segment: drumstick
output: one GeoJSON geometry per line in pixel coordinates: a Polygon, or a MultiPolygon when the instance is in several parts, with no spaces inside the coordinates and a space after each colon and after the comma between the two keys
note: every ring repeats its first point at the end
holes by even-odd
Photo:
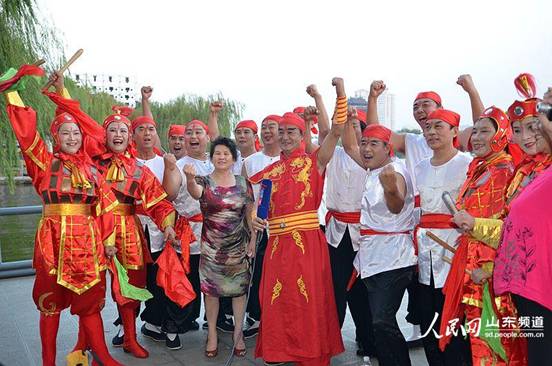
{"type": "MultiPolygon", "coordinates": [[[[442,260],[445,262],[452,265],[452,260],[449,258],[445,256],[444,257],[443,255],[442,260]]],[[[465,272],[469,275],[471,275],[472,272],[468,269],[465,269],[465,272]]]]}
{"type": "MultiPolygon", "coordinates": [[[[59,73],[63,74],[83,53],[83,49],[79,49],[58,71],[59,73]]],[[[50,81],[45,85],[44,89],[48,89],[49,87],[53,85],[54,81],[50,81]]]]}
{"type": "Polygon", "coordinates": [[[38,60],[31,65],[35,66],[40,66],[45,63],[45,60],[41,59],[38,60]]]}
{"type": "Polygon", "coordinates": [[[448,244],[448,243],[438,237],[433,233],[430,231],[426,231],[426,235],[435,242],[451,252],[454,253],[456,252],[456,249],[448,244]]]}

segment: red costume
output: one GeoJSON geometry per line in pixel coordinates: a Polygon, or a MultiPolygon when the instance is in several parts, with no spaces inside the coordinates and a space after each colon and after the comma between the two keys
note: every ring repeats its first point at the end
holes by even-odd
{"type": "MultiPolygon", "coordinates": [[[[52,95],[52,99],[58,104],[59,108],[72,114],[80,124],[83,130],[96,137],[95,144],[89,144],[90,154],[96,154],[93,158],[96,166],[117,198],[120,203],[113,212],[115,220],[115,243],[117,250],[117,258],[127,271],[130,284],[142,288],[146,288],[146,264],[152,261],[149,252],[140,220],[136,214],[138,209],[140,213],[151,217],[159,228],[163,230],[168,226],[175,226],[175,210],[171,203],[165,200],[166,194],[158,180],[146,166],[136,160],[129,152],[130,145],[124,153],[113,153],[105,148],[105,140],[106,132],[110,124],[114,122],[123,123],[130,129],[131,123],[119,107],[113,107],[117,113],[106,117],[103,123],[103,129],[90,117],[81,110],[78,101],[62,98],[56,95],[52,95]]],[[[140,303],[136,299],[117,306],[123,323],[124,331],[124,339],[123,348],[137,357],[142,358],[148,357],[148,352],[137,343],[135,326],[136,310],[140,303]]],[[[87,346],[85,339],[80,339],[75,349],[83,349],[87,346]]],[[[127,114],[132,111],[123,111],[127,114]]]]}
{"type": "Polygon", "coordinates": [[[79,315],[79,321],[93,351],[104,365],[120,365],[109,354],[106,347],[100,313],[105,301],[105,279],[106,259],[104,255],[104,245],[114,245],[114,221],[112,212],[118,201],[99,172],[92,164],[84,150],[89,138],[84,133],[82,145],[76,154],[67,154],[60,150],[57,135],[59,127],[65,123],[77,123],[74,117],[66,113],[58,114],[52,124],[50,131],[55,140],[54,153],[50,153],[37,131],[36,112],[29,107],[24,107],[16,91],[7,95],[8,102],[7,111],[12,126],[23,153],[29,175],[37,192],[43,201],[43,216],[39,223],[35,243],[33,266],[36,270],[33,298],[40,313],[40,330],[43,365],[55,365],[56,351],[56,339],[61,310],[71,306],[71,313],[79,315]]]}
{"type": "MultiPolygon", "coordinates": [[[[504,152],[510,135],[510,128],[507,116],[498,108],[490,107],[479,118],[491,118],[499,128],[490,143],[491,153],[483,158],[477,157],[470,164],[464,184],[459,193],[457,206],[476,218],[498,218],[505,208],[505,192],[513,172],[512,157],[504,152]]],[[[445,335],[439,342],[442,351],[451,339],[446,335],[450,322],[457,318],[461,321],[464,313],[467,322],[480,318],[483,304],[483,286],[472,281],[470,273],[477,269],[492,273],[496,251],[468,233],[464,233],[459,238],[458,248],[454,256],[452,266],[443,289],[445,300],[440,330],[440,335],[445,335]]],[[[525,361],[520,344],[513,338],[500,338],[508,359],[508,364],[497,355],[482,338],[472,333],[470,337],[473,365],[523,365],[525,361]]],[[[489,283],[489,288],[500,318],[515,316],[515,309],[509,296],[495,297],[492,291],[492,283],[489,283]]]]}
{"type": "MultiPolygon", "coordinates": [[[[308,155],[299,147],[289,155],[282,154],[281,159],[250,178],[252,183],[258,183],[263,179],[270,179],[272,183],[272,194],[268,219],[270,235],[264,262],[259,293],[261,309],[261,324],[256,349],[256,357],[261,357],[266,361],[293,361],[302,366],[328,365],[332,356],[340,353],[344,350],[335,305],[327,244],[324,234],[320,229],[317,213],[321,200],[325,177],[319,173],[317,166],[317,152],[308,155]]],[[[303,120],[293,113],[286,113],[279,125],[292,124],[304,132],[305,128],[303,120]]]]}

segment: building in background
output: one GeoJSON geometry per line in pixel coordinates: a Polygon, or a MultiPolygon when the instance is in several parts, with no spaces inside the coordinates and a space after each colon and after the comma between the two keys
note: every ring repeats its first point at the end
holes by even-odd
{"type": "Polygon", "coordinates": [[[136,99],[137,93],[136,84],[133,78],[126,76],[116,75],[79,73],[81,74],[75,74],[73,78],[79,85],[91,87],[94,92],[104,92],[113,96],[118,102],[134,108],[136,105],[136,99]]]}
{"type": "MultiPolygon", "coordinates": [[[[381,124],[393,130],[395,129],[395,95],[390,93],[386,90],[378,99],[377,104],[377,110],[379,121],[381,124]]],[[[366,111],[367,107],[367,102],[369,94],[369,90],[361,89],[354,92],[354,96],[349,98],[348,102],[350,106],[366,111]]]]}

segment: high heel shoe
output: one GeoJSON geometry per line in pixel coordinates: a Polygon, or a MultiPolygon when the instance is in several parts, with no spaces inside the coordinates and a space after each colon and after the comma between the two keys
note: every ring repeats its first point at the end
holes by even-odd
{"type": "Polygon", "coordinates": [[[241,349],[236,346],[236,343],[233,339],[234,344],[234,348],[233,352],[234,356],[239,357],[245,357],[245,355],[247,354],[247,350],[245,346],[243,349],[241,349]]]}
{"type": "Polygon", "coordinates": [[[217,348],[216,346],[215,350],[210,350],[212,351],[207,350],[207,342],[206,340],[205,351],[205,357],[209,358],[213,358],[217,357],[218,353],[218,342],[217,344],[217,348]]]}

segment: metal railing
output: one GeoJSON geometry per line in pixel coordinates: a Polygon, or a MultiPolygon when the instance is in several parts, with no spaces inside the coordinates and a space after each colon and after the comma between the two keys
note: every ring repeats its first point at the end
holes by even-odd
{"type": "MultiPolygon", "coordinates": [[[[23,260],[3,263],[1,253],[1,246],[0,248],[0,279],[33,275],[35,274],[35,270],[32,267],[32,260],[23,260]]],[[[26,215],[33,214],[41,214],[43,206],[39,205],[35,206],[4,207],[0,209],[0,216],[26,215]]]]}

